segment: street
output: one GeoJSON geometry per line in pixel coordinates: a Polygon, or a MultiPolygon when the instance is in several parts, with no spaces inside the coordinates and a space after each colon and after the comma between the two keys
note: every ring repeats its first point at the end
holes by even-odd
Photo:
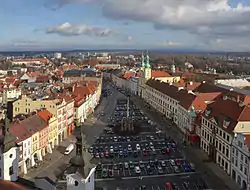
{"type": "MultiPolygon", "coordinates": [[[[131,119],[141,124],[140,128],[141,133],[131,136],[121,136],[113,132],[113,130],[106,127],[99,135],[95,135],[95,141],[92,145],[88,147],[88,151],[92,154],[93,158],[90,162],[97,164],[96,179],[96,188],[114,190],[118,188],[121,189],[149,189],[164,190],[168,184],[174,189],[208,189],[207,185],[200,176],[199,172],[195,171],[192,164],[187,160],[185,158],[177,144],[173,139],[167,138],[165,133],[158,130],[153,124],[155,120],[147,118],[147,116],[139,109],[135,105],[131,105],[129,109],[131,115],[131,119]]],[[[118,102],[122,102],[122,100],[117,101],[117,100],[122,98],[126,100],[125,96],[113,88],[112,103],[109,110],[104,112],[105,114],[101,120],[107,121],[107,116],[109,122],[116,121],[120,121],[124,118],[126,111],[126,104],[118,102]],[[117,105],[112,105],[116,101],[117,105]],[[115,101],[114,96],[118,98],[115,101]]]]}
{"type": "MultiPolygon", "coordinates": [[[[158,114],[156,110],[149,110],[144,106],[144,102],[139,98],[133,95],[131,98],[135,105],[132,109],[134,109],[136,120],[143,119],[139,121],[142,123],[141,133],[135,136],[125,137],[121,137],[115,134],[111,131],[107,131],[107,126],[112,118],[120,120],[124,117],[123,111],[116,111],[117,107],[116,103],[118,99],[126,98],[123,94],[109,85],[105,87],[112,92],[109,96],[103,98],[93,114],[87,119],[81,129],[83,140],[86,144],[87,152],[83,154],[87,165],[95,164],[100,167],[96,173],[96,188],[112,190],[117,188],[124,189],[133,190],[139,187],[146,187],[146,189],[161,190],[165,188],[166,184],[171,184],[176,187],[188,189],[202,189],[199,185],[213,189],[231,189],[236,190],[240,188],[217,166],[213,163],[204,162],[206,155],[198,147],[182,146],[183,135],[178,130],[169,120],[162,120],[162,116],[158,114]],[[189,168],[193,163],[195,166],[195,171],[189,168]],[[135,170],[139,166],[140,172],[136,173],[135,170]],[[127,164],[132,164],[131,168],[127,168],[127,164]],[[171,139],[166,139],[166,136],[171,137],[171,139]],[[166,164],[161,166],[162,161],[166,164]],[[157,131],[161,131],[158,136],[157,131]]],[[[32,179],[36,176],[47,176],[54,180],[62,173],[68,164],[70,159],[75,154],[74,150],[70,155],[64,156],[62,150],[73,141],[75,137],[71,137],[63,142],[63,146],[54,151],[42,165],[38,168],[34,169],[24,176],[27,179],[32,179]]]]}

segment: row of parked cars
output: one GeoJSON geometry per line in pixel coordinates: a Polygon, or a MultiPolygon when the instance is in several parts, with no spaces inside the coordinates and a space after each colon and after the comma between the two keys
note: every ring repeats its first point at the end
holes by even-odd
{"type": "Polygon", "coordinates": [[[160,154],[166,155],[164,154],[169,154],[172,152],[176,152],[176,144],[173,142],[168,142],[162,141],[160,142],[139,143],[135,144],[125,144],[106,146],[93,146],[88,149],[88,152],[92,154],[94,158],[102,158],[123,157],[132,156],[136,157],[141,155],[146,156],[160,154]]]}
{"type": "MultiPolygon", "coordinates": [[[[155,159],[157,160],[143,161],[135,162],[131,161],[127,162],[115,163],[110,165],[106,165],[98,164],[96,170],[97,168],[97,171],[101,172],[101,177],[104,178],[113,178],[114,176],[114,171],[119,170],[119,171],[126,170],[124,171],[129,170],[129,175],[134,174],[139,176],[142,175],[151,175],[155,174],[159,175],[176,173],[195,172],[194,164],[190,163],[189,163],[185,160],[176,159],[168,160],[159,160],[155,159]]],[[[126,175],[125,172],[120,172],[118,172],[123,174],[121,175],[126,175]]]]}

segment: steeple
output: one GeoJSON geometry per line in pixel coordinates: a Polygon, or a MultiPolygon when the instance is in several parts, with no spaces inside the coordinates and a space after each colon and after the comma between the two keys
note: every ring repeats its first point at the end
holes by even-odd
{"type": "Polygon", "coordinates": [[[141,59],[141,68],[145,68],[145,58],[143,53],[142,52],[141,59]]]}
{"type": "Polygon", "coordinates": [[[17,139],[13,134],[9,132],[10,124],[10,120],[6,115],[5,117],[5,122],[2,128],[3,140],[3,151],[4,153],[8,151],[13,147],[17,147],[16,141],[17,139]]]}
{"type": "Polygon", "coordinates": [[[76,148],[75,146],[76,150],[76,154],[70,161],[71,164],[76,167],[84,167],[85,165],[84,159],[83,157],[83,153],[82,138],[82,134],[81,136],[80,131],[77,135],[76,133],[76,142],[75,144],[76,148]]]}
{"type": "Polygon", "coordinates": [[[151,68],[150,62],[150,58],[148,54],[147,53],[146,59],[146,63],[145,68],[151,68]]]}

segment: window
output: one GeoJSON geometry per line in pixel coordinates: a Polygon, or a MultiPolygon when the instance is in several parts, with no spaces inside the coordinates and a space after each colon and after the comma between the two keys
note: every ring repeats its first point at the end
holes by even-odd
{"type": "Polygon", "coordinates": [[[235,166],[238,167],[237,157],[235,161],[235,166]]]}
{"type": "Polygon", "coordinates": [[[226,157],[229,157],[229,151],[230,150],[226,149],[226,157]]]}
{"type": "Polygon", "coordinates": [[[240,170],[243,171],[243,166],[244,165],[240,164],[240,170]]]}
{"type": "Polygon", "coordinates": [[[248,159],[249,158],[245,157],[245,164],[248,164],[248,159]]]}
{"type": "Polygon", "coordinates": [[[244,170],[244,174],[247,175],[247,168],[245,166],[244,170]]]}
{"type": "Polygon", "coordinates": [[[244,157],[243,154],[241,154],[241,160],[242,162],[244,157]]]}
{"type": "Polygon", "coordinates": [[[9,174],[10,176],[14,174],[13,166],[9,167],[9,174]]]}

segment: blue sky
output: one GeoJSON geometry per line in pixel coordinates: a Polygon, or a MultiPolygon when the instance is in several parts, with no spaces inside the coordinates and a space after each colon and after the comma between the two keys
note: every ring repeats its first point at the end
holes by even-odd
{"type": "Polygon", "coordinates": [[[0,8],[0,22],[2,25],[0,32],[0,50],[18,50],[57,49],[64,48],[68,49],[85,48],[136,48],[191,48],[214,49],[227,50],[230,48],[241,50],[250,49],[248,44],[245,44],[246,39],[250,37],[250,9],[245,1],[240,1],[210,0],[210,2],[201,0],[188,0],[184,3],[176,0],[149,0],[145,1],[137,0],[88,0],[89,2],[85,0],[2,0],[0,8]]]}

